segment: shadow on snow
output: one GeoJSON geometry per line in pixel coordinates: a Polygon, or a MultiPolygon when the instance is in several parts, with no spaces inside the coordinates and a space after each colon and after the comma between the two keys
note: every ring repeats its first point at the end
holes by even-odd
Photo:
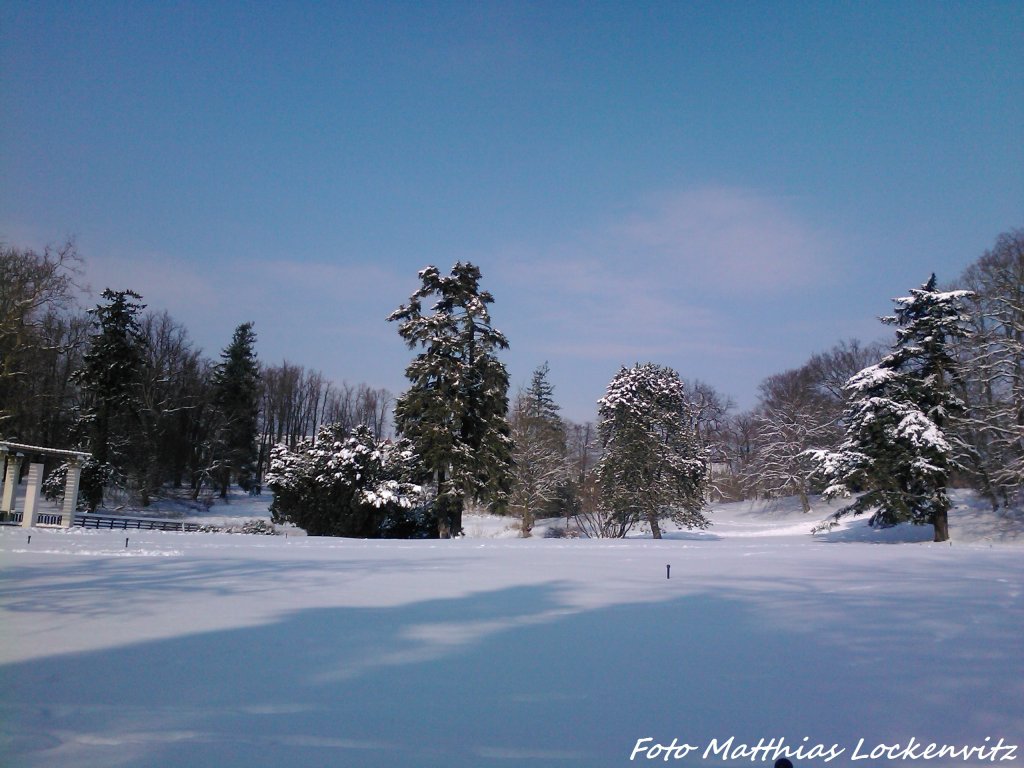
{"type": "MultiPolygon", "coordinates": [[[[761,737],[853,747],[861,736],[869,743],[906,741],[909,736],[951,744],[979,742],[985,735],[1015,737],[1024,718],[1024,672],[1019,652],[1020,602],[951,578],[949,585],[909,584],[916,602],[856,587],[855,573],[848,588],[829,590],[798,580],[777,583],[770,594],[739,581],[689,596],[591,609],[567,607],[564,583],[517,586],[451,599],[433,599],[397,607],[307,609],[262,624],[0,666],[1,750],[9,766],[414,766],[625,766],[637,738],[705,745],[712,739],[754,742],[761,737]]],[[[119,574],[127,603],[134,588],[194,591],[197,601],[216,588],[238,589],[262,570],[283,571],[279,562],[237,573],[238,563],[222,564],[229,585],[217,587],[218,572],[207,562],[179,573],[158,567],[119,574]]],[[[44,596],[55,605],[90,603],[110,611],[109,574],[88,571],[119,566],[92,561],[44,596]]],[[[895,566],[874,579],[905,585],[916,577],[895,566]]],[[[29,610],[28,595],[14,595],[13,609],[29,610]]],[[[717,759],[672,763],[717,766],[717,759]]]]}

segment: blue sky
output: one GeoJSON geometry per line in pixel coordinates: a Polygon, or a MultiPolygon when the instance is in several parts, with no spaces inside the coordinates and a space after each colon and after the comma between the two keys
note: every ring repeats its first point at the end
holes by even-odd
{"type": "Polygon", "coordinates": [[[75,236],[93,287],[131,288],[181,321],[210,356],[219,353],[238,323],[255,320],[262,360],[300,363],[336,378],[402,391],[409,354],[385,317],[415,290],[420,267],[473,260],[496,298],[492,317],[513,345],[505,357],[516,386],[546,359],[566,415],[584,420],[620,365],[652,360],[713,384],[746,408],[755,402],[758,382],[847,337],[878,338],[886,332],[875,318],[933,271],[951,281],[1005,230],[1024,225],[1024,2],[763,2],[55,3],[6,1],[0,8],[0,240],[29,248],[75,236]]]}

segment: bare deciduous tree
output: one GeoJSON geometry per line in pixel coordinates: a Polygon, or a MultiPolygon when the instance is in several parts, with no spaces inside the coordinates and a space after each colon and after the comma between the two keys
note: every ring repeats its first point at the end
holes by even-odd
{"type": "Polygon", "coordinates": [[[43,252],[0,245],[0,375],[0,433],[26,439],[39,437],[31,403],[39,394],[39,382],[31,379],[43,373],[37,366],[54,363],[54,356],[70,353],[72,344],[82,343],[84,323],[72,324],[67,318],[68,310],[73,307],[81,260],[71,240],[58,247],[46,247],[43,252]]]}
{"type": "Polygon", "coordinates": [[[835,415],[830,407],[829,399],[819,390],[810,367],[806,366],[769,377],[761,385],[761,403],[754,413],[756,454],[750,467],[756,475],[760,491],[769,497],[798,496],[804,513],[810,511],[808,478],[812,469],[804,452],[810,449],[834,445],[838,438],[835,415]]]}
{"type": "Polygon", "coordinates": [[[958,354],[965,367],[965,399],[969,408],[960,426],[962,437],[975,450],[966,462],[974,465],[980,490],[990,498],[994,506],[1007,506],[1024,492],[1024,230],[1018,229],[1000,235],[995,245],[966,270],[960,284],[974,293],[968,300],[968,309],[972,315],[971,335],[959,343],[958,354]]]}
{"type": "Polygon", "coordinates": [[[394,402],[392,394],[384,388],[373,388],[365,384],[353,385],[346,382],[335,384],[324,377],[322,373],[284,361],[279,365],[264,366],[261,370],[263,386],[261,402],[261,430],[259,464],[261,473],[267,469],[270,458],[270,447],[282,443],[294,452],[302,439],[314,439],[322,425],[331,424],[346,435],[360,425],[367,425],[376,439],[382,439],[390,433],[389,415],[394,402]]]}

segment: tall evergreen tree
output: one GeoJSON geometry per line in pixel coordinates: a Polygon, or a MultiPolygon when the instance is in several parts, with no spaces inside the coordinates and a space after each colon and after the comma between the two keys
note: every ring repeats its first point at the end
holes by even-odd
{"type": "Polygon", "coordinates": [[[142,375],[145,365],[145,338],[140,329],[139,314],[144,308],[139,294],[131,290],[117,291],[107,289],[101,294],[105,302],[90,310],[95,330],[83,359],[83,367],[76,372],[75,379],[81,386],[85,406],[80,425],[99,470],[88,474],[96,481],[88,483],[83,479],[82,493],[92,511],[102,503],[104,481],[114,473],[122,473],[133,470],[144,473],[149,453],[142,436],[140,416],[142,375]]]}
{"type": "Polygon", "coordinates": [[[516,399],[511,418],[512,439],[514,444],[513,457],[512,488],[509,507],[521,520],[522,537],[529,537],[537,514],[557,500],[564,491],[569,475],[566,453],[566,430],[553,396],[553,387],[548,378],[549,366],[545,363],[534,371],[529,388],[519,394],[516,399]]]}
{"type": "Polygon", "coordinates": [[[399,333],[410,349],[421,349],[405,371],[412,386],[396,402],[395,423],[398,432],[410,439],[432,476],[436,491],[434,511],[442,539],[461,533],[465,498],[501,503],[508,491],[511,444],[506,416],[508,409],[508,373],[495,354],[509,345],[504,335],[492,327],[487,305],[493,302],[492,294],[480,288],[481,271],[473,264],[459,262],[445,278],[434,265],[420,271],[421,287],[387,319],[399,323],[399,333]],[[423,302],[433,296],[437,300],[425,314],[423,302]]]}
{"type": "Polygon", "coordinates": [[[839,510],[825,527],[833,527],[842,516],[874,510],[874,521],[885,525],[906,521],[934,526],[934,541],[947,541],[950,502],[946,491],[949,474],[956,466],[954,447],[946,432],[950,417],[963,411],[964,405],[952,387],[959,377],[958,364],[952,354],[952,341],[964,337],[967,318],[960,306],[968,291],[939,292],[934,275],[920,288],[912,290],[910,296],[895,299],[895,314],[881,320],[897,326],[896,339],[889,356],[854,375],[845,385],[850,400],[844,415],[846,434],[837,450],[810,451],[826,484],[826,499],[860,493],[854,502],[839,510]]]}
{"type": "Polygon", "coordinates": [[[260,396],[260,372],[255,349],[256,335],[251,321],[237,326],[231,342],[221,353],[222,362],[216,366],[214,373],[213,394],[217,427],[214,440],[211,472],[217,481],[221,498],[226,497],[233,476],[245,491],[253,486],[258,450],[258,420],[260,396]]]}
{"type": "Polygon", "coordinates": [[[531,377],[531,383],[526,391],[529,415],[536,418],[540,419],[553,430],[563,430],[564,426],[559,412],[560,408],[554,399],[554,388],[549,379],[550,370],[549,363],[545,362],[535,370],[531,377]]]}
{"type": "Polygon", "coordinates": [[[686,398],[684,384],[673,369],[649,363],[628,369],[622,368],[609,385],[606,395],[599,401],[599,431],[604,447],[598,470],[604,501],[615,522],[613,529],[622,537],[636,523],[647,522],[655,538],[661,538],[660,519],[667,518],[690,528],[705,528],[711,523],[701,512],[705,502],[709,470],[708,456],[698,442],[690,406],[686,398]]]}

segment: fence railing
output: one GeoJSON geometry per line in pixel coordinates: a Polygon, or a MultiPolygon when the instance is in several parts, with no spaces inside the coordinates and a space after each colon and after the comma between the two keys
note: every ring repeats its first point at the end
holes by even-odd
{"type": "Polygon", "coordinates": [[[87,528],[106,529],[130,529],[193,532],[199,531],[201,527],[200,523],[161,519],[130,517],[115,515],[104,515],[92,513],[79,513],[74,516],[73,525],[87,528]]]}
{"type": "MultiPolygon", "coordinates": [[[[36,513],[35,518],[34,525],[40,527],[63,527],[63,513],[36,513]]],[[[23,519],[23,511],[17,510],[13,512],[6,512],[0,513],[0,525],[15,526],[21,526],[23,519]]]]}
{"type": "MultiPolygon", "coordinates": [[[[76,513],[71,525],[87,528],[102,529],[124,529],[173,531],[186,532],[197,532],[202,528],[200,523],[163,519],[131,517],[118,515],[108,515],[89,513],[76,513]]],[[[63,527],[63,513],[36,513],[35,525],[42,527],[63,527]]],[[[19,510],[12,513],[8,512],[0,513],[0,525],[13,526],[21,525],[23,518],[23,512],[19,510]]]]}

